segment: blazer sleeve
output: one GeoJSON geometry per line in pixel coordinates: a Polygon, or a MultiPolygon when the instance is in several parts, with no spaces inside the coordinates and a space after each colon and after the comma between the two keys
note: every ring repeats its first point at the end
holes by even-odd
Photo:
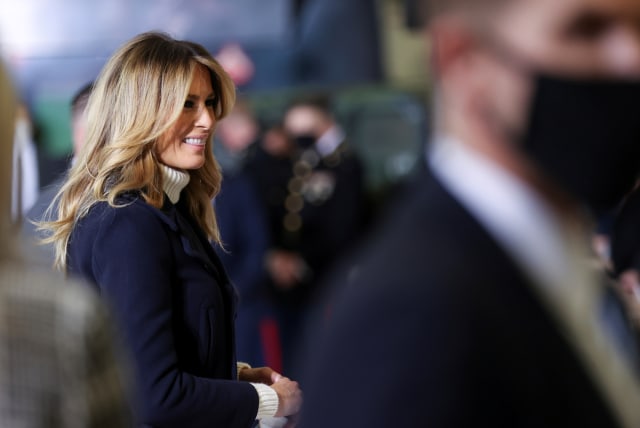
{"type": "Polygon", "coordinates": [[[248,383],[231,380],[202,378],[181,371],[178,365],[172,325],[173,304],[171,283],[173,262],[169,240],[159,217],[144,207],[132,205],[125,208],[112,209],[109,218],[101,220],[98,232],[93,238],[92,265],[95,279],[102,293],[110,303],[132,355],[136,377],[140,414],[136,415],[140,422],[158,427],[209,427],[213,426],[250,427],[254,422],[258,408],[258,396],[254,387],[248,383]]]}

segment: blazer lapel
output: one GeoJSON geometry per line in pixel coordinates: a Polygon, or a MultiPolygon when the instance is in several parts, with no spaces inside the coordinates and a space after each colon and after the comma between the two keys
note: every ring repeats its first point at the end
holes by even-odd
{"type": "MultiPolygon", "coordinates": [[[[237,291],[233,286],[223,265],[219,258],[216,254],[211,244],[200,230],[192,225],[191,223],[178,207],[172,205],[174,216],[180,236],[183,248],[186,254],[199,260],[218,277],[220,284],[227,295],[232,306],[232,312],[235,318],[236,309],[239,297],[237,291]]],[[[186,207],[181,208],[186,210],[186,207]]]]}

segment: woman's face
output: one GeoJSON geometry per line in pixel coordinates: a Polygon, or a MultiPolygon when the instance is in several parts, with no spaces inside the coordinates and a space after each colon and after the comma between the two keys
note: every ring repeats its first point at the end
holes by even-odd
{"type": "Polygon", "coordinates": [[[182,170],[193,170],[202,167],[205,161],[206,143],[214,129],[215,121],[216,94],[213,92],[209,70],[200,64],[195,70],[191,86],[181,114],[175,124],[162,135],[159,142],[159,160],[167,166],[182,170]]]}

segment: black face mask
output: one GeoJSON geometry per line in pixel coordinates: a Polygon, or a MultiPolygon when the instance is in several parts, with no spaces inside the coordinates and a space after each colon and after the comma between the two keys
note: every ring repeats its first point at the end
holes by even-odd
{"type": "Polygon", "coordinates": [[[640,81],[583,79],[538,75],[535,79],[530,109],[528,126],[521,139],[522,148],[528,156],[545,174],[566,191],[587,205],[595,214],[599,214],[617,205],[632,187],[640,171],[640,81]]]}
{"type": "Polygon", "coordinates": [[[296,136],[294,139],[295,143],[299,148],[304,150],[310,148],[315,144],[316,140],[315,136],[311,135],[299,135],[301,136],[296,136]]]}
{"type": "Polygon", "coordinates": [[[631,189],[640,173],[640,80],[589,78],[556,75],[538,72],[530,63],[517,55],[493,37],[485,38],[486,44],[497,58],[521,74],[532,77],[533,88],[529,109],[527,127],[516,138],[524,152],[544,174],[565,191],[584,204],[597,215],[614,208],[631,189]]]}

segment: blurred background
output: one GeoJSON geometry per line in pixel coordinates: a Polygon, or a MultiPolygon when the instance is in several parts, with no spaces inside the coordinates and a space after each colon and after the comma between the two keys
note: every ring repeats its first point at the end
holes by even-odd
{"type": "Polygon", "coordinates": [[[175,37],[194,40],[206,46],[223,64],[235,80],[240,94],[248,100],[261,124],[268,127],[279,119],[289,101],[304,92],[321,90],[330,95],[333,111],[365,165],[367,189],[374,195],[379,194],[408,173],[414,165],[427,131],[425,104],[429,77],[424,75],[425,45],[418,31],[415,6],[412,0],[119,0],[100,1],[72,0],[0,0],[0,49],[13,74],[31,123],[33,141],[37,155],[37,183],[40,188],[55,180],[65,169],[72,149],[70,127],[70,99],[78,88],[95,78],[106,60],[116,47],[136,34],[150,30],[166,31],[175,37]]]}

